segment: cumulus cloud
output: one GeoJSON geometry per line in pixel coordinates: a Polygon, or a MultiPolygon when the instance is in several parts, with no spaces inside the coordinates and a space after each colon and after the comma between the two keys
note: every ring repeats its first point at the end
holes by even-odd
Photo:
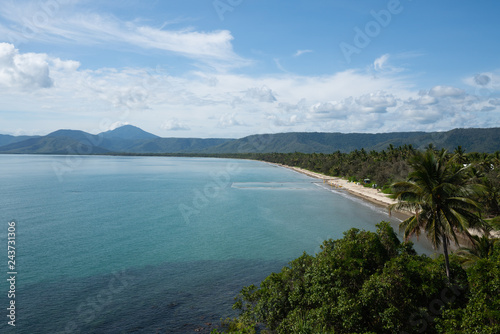
{"type": "Polygon", "coordinates": [[[395,97],[391,94],[388,94],[382,91],[377,92],[363,95],[355,99],[355,101],[358,106],[354,108],[359,108],[360,111],[367,113],[383,113],[387,112],[387,108],[396,106],[397,102],[395,97]]]}
{"type": "Polygon", "coordinates": [[[23,90],[27,90],[41,88],[48,88],[53,86],[53,81],[50,76],[50,72],[48,60],[48,56],[45,54],[27,53],[21,54],[12,44],[6,43],[0,43],[0,86],[20,88],[23,90]]]}
{"type": "Polygon", "coordinates": [[[411,98],[405,102],[409,104],[411,105],[422,106],[424,106],[433,105],[438,103],[438,99],[436,97],[428,95],[427,93],[423,93],[425,94],[420,94],[420,96],[416,99],[411,98]]]}
{"type": "Polygon", "coordinates": [[[299,115],[293,115],[282,117],[280,117],[276,115],[267,115],[267,120],[271,121],[272,125],[272,126],[281,127],[292,127],[302,122],[299,115]]]}
{"type": "Polygon", "coordinates": [[[277,100],[272,90],[265,86],[258,88],[257,87],[248,89],[245,93],[246,97],[257,100],[257,101],[261,102],[272,103],[277,101],[277,100]]]}
{"type": "Polygon", "coordinates": [[[185,131],[190,130],[189,126],[188,126],[184,123],[179,121],[178,119],[174,118],[175,119],[171,119],[164,122],[162,124],[160,127],[161,129],[169,131],[185,131]]]}
{"type": "Polygon", "coordinates": [[[51,60],[52,65],[55,70],[71,71],[75,71],[79,68],[81,64],[77,61],[69,60],[64,61],[58,58],[55,58],[51,60]]]}
{"type": "Polygon", "coordinates": [[[318,102],[310,106],[309,111],[308,118],[312,120],[346,120],[358,117],[361,115],[364,117],[375,114],[384,114],[388,112],[388,108],[397,106],[397,101],[396,97],[383,91],[379,91],[375,93],[365,94],[355,97],[349,97],[338,101],[318,102]]]}
{"type": "Polygon", "coordinates": [[[118,129],[117,128],[127,125],[131,125],[129,124],[131,123],[122,121],[118,121],[111,124],[105,129],[106,131],[118,129]]]}
{"type": "Polygon", "coordinates": [[[240,126],[244,124],[242,123],[237,120],[236,121],[236,117],[234,113],[226,113],[219,118],[218,127],[222,128],[226,128],[236,126],[240,126]]]}
{"type": "Polygon", "coordinates": [[[421,124],[429,124],[434,123],[440,120],[444,116],[443,113],[436,109],[435,108],[421,107],[409,105],[404,105],[398,110],[398,114],[406,118],[406,124],[418,123],[421,124]]]}
{"type": "Polygon", "coordinates": [[[324,102],[319,102],[314,104],[309,108],[312,114],[321,118],[337,119],[341,119],[346,118],[350,111],[350,108],[352,104],[352,98],[340,101],[324,102]]]}
{"type": "Polygon", "coordinates": [[[435,97],[441,98],[442,97],[460,97],[464,95],[465,91],[461,89],[450,86],[443,86],[439,85],[434,87],[429,91],[429,95],[435,97]]]}
{"type": "MultiPolygon", "coordinates": [[[[465,92],[459,88],[447,86],[436,86],[418,93],[407,76],[398,76],[382,58],[376,67],[383,69],[374,76],[372,66],[359,71],[354,69],[323,76],[302,76],[291,74],[277,74],[257,77],[248,75],[200,69],[196,72],[173,75],[157,69],[139,68],[121,68],[81,69],[80,62],[55,58],[42,54],[30,54],[30,60],[37,59],[33,66],[45,69],[52,88],[40,94],[31,94],[28,99],[25,90],[0,89],[0,99],[4,110],[35,110],[42,119],[50,112],[60,118],[73,119],[89,123],[84,126],[90,129],[97,126],[103,117],[111,119],[110,124],[120,119],[121,124],[127,123],[169,131],[183,131],[193,137],[239,137],[256,133],[285,131],[309,131],[372,132],[405,131],[410,123],[412,130],[444,130],[453,127],[487,126],[498,125],[498,108],[500,99],[465,92]],[[170,111],[165,121],[165,110],[170,111]]],[[[14,87],[13,79],[17,64],[25,64],[27,60],[20,57],[17,63],[13,60],[19,53],[11,44],[8,49],[4,43],[0,48],[0,85],[14,87]]],[[[43,81],[32,79],[30,84],[17,84],[24,87],[43,87],[43,81]]],[[[494,89],[495,76],[488,74],[491,80],[486,87],[494,89]]],[[[7,126],[19,129],[12,116],[7,126]]],[[[471,76],[467,85],[473,89],[477,87],[471,76]]],[[[45,73],[34,71],[26,65],[23,71],[30,73],[45,73]]]]}

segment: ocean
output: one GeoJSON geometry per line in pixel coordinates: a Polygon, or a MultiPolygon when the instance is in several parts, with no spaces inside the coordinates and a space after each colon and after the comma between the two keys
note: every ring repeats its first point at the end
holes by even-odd
{"type": "MultiPolygon", "coordinates": [[[[374,231],[378,222],[385,220],[397,224],[398,219],[388,216],[384,209],[326,186],[320,181],[284,168],[257,161],[201,158],[85,156],[0,155],[0,247],[3,251],[3,279],[0,285],[0,308],[4,313],[0,318],[0,333],[190,333],[207,331],[222,318],[236,316],[231,307],[235,297],[243,286],[257,284],[272,272],[276,272],[304,252],[315,254],[324,239],[343,237],[343,232],[353,227],[374,231]],[[12,300],[14,304],[15,328],[8,323],[12,318],[12,300]],[[15,253],[8,253],[8,240],[14,248],[15,253]],[[8,260],[15,260],[14,267],[8,268],[8,260]]],[[[433,252],[424,246],[416,245],[419,252],[433,252]]]]}

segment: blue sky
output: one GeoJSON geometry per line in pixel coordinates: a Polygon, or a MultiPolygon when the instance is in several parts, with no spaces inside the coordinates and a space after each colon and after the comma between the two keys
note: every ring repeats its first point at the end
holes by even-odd
{"type": "Polygon", "coordinates": [[[497,18],[500,8],[499,2],[396,0],[381,1],[271,0],[191,0],[137,1],[51,0],[21,1],[5,0],[0,9],[0,134],[46,134],[62,128],[77,129],[97,133],[125,124],[132,124],[163,137],[242,137],[250,134],[301,131],[343,132],[442,131],[460,127],[500,127],[500,22],[497,18]]]}

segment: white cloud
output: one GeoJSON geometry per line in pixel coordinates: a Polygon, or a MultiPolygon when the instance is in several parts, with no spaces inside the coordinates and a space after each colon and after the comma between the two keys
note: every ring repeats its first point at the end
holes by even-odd
{"type": "Polygon", "coordinates": [[[245,93],[246,97],[257,100],[257,101],[261,102],[272,103],[277,101],[277,100],[272,90],[265,86],[259,88],[256,87],[248,89],[245,93]]]}
{"type": "MultiPolygon", "coordinates": [[[[382,70],[375,78],[370,70],[350,70],[323,76],[301,76],[290,74],[278,74],[259,77],[225,72],[204,71],[192,72],[174,76],[160,69],[134,68],[122,68],[82,69],[78,61],[53,58],[44,54],[29,54],[29,59],[40,59],[35,64],[44,68],[53,85],[48,89],[41,90],[37,80],[16,86],[0,75],[0,84],[7,84],[8,89],[0,90],[2,118],[0,133],[6,129],[35,128],[20,122],[18,113],[30,111],[24,119],[36,120],[37,128],[47,129],[46,133],[62,128],[76,128],[96,133],[107,130],[110,124],[133,124],[150,131],[179,131],[183,135],[193,137],[228,137],[237,138],[256,133],[290,131],[385,132],[410,130],[445,130],[454,127],[484,127],[500,125],[499,112],[494,107],[500,105],[499,99],[468,94],[458,88],[447,86],[437,86],[419,93],[412,85],[411,78],[382,70]],[[99,127],[104,118],[108,119],[106,128],[99,127]],[[6,111],[13,112],[11,117],[6,111]]],[[[12,54],[24,57],[9,44],[1,46],[0,64],[2,69],[14,67],[12,54]]],[[[488,85],[492,86],[495,76],[488,85]]]]}
{"type": "Polygon", "coordinates": [[[130,125],[130,123],[128,122],[118,121],[109,125],[109,127],[105,130],[107,131],[114,130],[118,128],[126,125],[130,125]]]}
{"type": "Polygon", "coordinates": [[[123,21],[114,16],[94,13],[82,12],[74,10],[64,12],[64,7],[60,3],[50,16],[46,14],[37,2],[22,2],[6,1],[3,5],[0,14],[8,24],[0,25],[0,33],[22,43],[28,37],[35,38],[39,41],[55,44],[100,45],[100,47],[113,48],[123,44],[135,47],[140,51],[154,49],[176,54],[193,59],[221,70],[249,65],[250,61],[239,56],[233,51],[232,43],[233,37],[229,30],[217,30],[208,32],[189,29],[173,30],[164,30],[142,24],[138,21],[123,21]],[[39,17],[43,17],[44,21],[34,20],[39,17]]]}
{"type": "Polygon", "coordinates": [[[147,102],[148,98],[148,91],[142,87],[124,87],[115,90],[102,95],[112,103],[114,107],[125,107],[129,109],[140,110],[145,110],[150,108],[147,102]]]}
{"type": "Polygon", "coordinates": [[[386,64],[389,58],[389,54],[385,54],[375,60],[373,66],[375,70],[379,71],[383,69],[385,64],[386,64]]]}
{"type": "Polygon", "coordinates": [[[218,127],[223,128],[231,127],[235,126],[239,126],[243,125],[242,123],[237,120],[236,121],[236,117],[234,113],[226,113],[219,118],[218,127]]]}
{"type": "Polygon", "coordinates": [[[435,97],[459,97],[464,96],[465,92],[464,90],[455,87],[449,86],[443,86],[439,85],[434,87],[429,91],[429,95],[435,97]]]}
{"type": "Polygon", "coordinates": [[[405,102],[410,105],[420,106],[424,106],[433,105],[437,103],[438,103],[438,99],[436,97],[428,95],[425,91],[416,99],[411,98],[405,102]]]}
{"type": "Polygon", "coordinates": [[[180,120],[173,118],[175,119],[171,119],[164,122],[162,124],[160,127],[161,129],[169,131],[185,131],[190,130],[189,126],[188,125],[184,123],[179,121],[180,120]]]}
{"type": "Polygon", "coordinates": [[[15,88],[19,88],[23,90],[27,90],[41,88],[48,88],[53,86],[53,81],[50,75],[48,56],[44,54],[28,53],[20,54],[18,50],[12,44],[6,43],[0,43],[0,85],[6,87],[15,88]]]}
{"type": "Polygon", "coordinates": [[[57,70],[71,71],[75,71],[81,66],[80,62],[71,60],[67,61],[64,61],[58,58],[55,58],[51,60],[53,67],[57,70]]]}
{"type": "Polygon", "coordinates": [[[399,114],[406,118],[406,124],[414,124],[415,122],[421,124],[428,124],[435,123],[443,117],[443,113],[438,110],[433,108],[423,107],[418,107],[409,105],[405,105],[399,109],[399,114]]]}
{"type": "Polygon", "coordinates": [[[395,97],[391,94],[381,91],[374,93],[366,94],[356,98],[355,102],[360,106],[359,110],[366,113],[383,113],[387,112],[387,108],[396,106],[397,102],[395,97]]]}
{"type": "Polygon", "coordinates": [[[312,50],[297,50],[295,54],[294,53],[294,57],[298,57],[304,54],[308,53],[312,53],[314,51],[312,50]]]}
{"type": "Polygon", "coordinates": [[[338,102],[339,101],[325,102],[319,102],[315,104],[310,107],[311,115],[318,118],[341,119],[345,118],[349,115],[352,102],[352,98],[348,99],[338,102]]]}
{"type": "Polygon", "coordinates": [[[284,116],[286,117],[280,117],[276,115],[268,115],[267,118],[271,123],[271,126],[276,127],[286,127],[292,129],[292,127],[299,124],[303,122],[303,121],[299,115],[293,114],[295,115],[284,116]]]}
{"type": "Polygon", "coordinates": [[[415,102],[419,105],[432,105],[437,103],[438,101],[435,97],[427,95],[423,95],[415,102]]]}

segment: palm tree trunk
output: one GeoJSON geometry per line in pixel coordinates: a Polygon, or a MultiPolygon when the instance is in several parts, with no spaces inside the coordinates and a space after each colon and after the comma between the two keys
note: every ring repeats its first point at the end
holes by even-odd
{"type": "Polygon", "coordinates": [[[446,276],[447,274],[448,282],[450,279],[450,271],[449,260],[447,242],[447,237],[443,238],[443,248],[445,260],[446,276]]]}
{"type": "MultiPolygon", "coordinates": [[[[444,232],[442,236],[443,240],[443,250],[445,259],[445,263],[446,275],[448,279],[448,282],[450,279],[450,269],[449,262],[448,247],[447,242],[448,240],[444,232]]],[[[441,221],[440,210],[439,206],[436,210],[436,219],[438,224],[436,225],[441,226],[441,221]]],[[[436,233],[437,235],[437,230],[436,233]]]]}

